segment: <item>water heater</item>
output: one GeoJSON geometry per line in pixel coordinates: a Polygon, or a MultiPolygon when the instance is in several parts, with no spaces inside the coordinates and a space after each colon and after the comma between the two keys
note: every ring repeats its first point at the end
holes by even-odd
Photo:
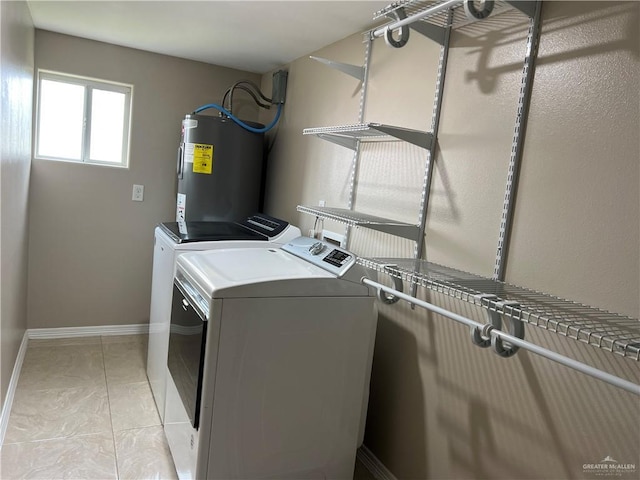
{"type": "MultiPolygon", "coordinates": [[[[250,132],[226,117],[189,114],[183,119],[181,141],[178,153],[178,185],[176,221],[237,221],[245,218],[261,209],[264,143],[264,134],[250,132]]],[[[262,124],[244,122],[255,128],[263,128],[262,124]]]]}

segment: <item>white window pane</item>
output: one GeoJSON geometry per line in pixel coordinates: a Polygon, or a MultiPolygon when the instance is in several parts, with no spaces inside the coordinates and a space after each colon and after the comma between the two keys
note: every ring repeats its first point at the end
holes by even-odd
{"type": "Polygon", "coordinates": [[[38,155],[75,160],[81,160],[84,101],[84,86],[43,79],[40,85],[40,91],[38,145],[38,155]]]}
{"type": "Polygon", "coordinates": [[[124,93],[93,89],[92,94],[91,130],[90,139],[90,159],[96,161],[122,163],[125,104],[126,97],[124,93]]]}

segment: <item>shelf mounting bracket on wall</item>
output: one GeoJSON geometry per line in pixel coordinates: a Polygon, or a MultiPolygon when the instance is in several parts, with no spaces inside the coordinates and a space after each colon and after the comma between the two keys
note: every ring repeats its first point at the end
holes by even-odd
{"type": "Polygon", "coordinates": [[[441,45],[444,45],[445,41],[446,29],[437,25],[432,24],[424,22],[417,22],[409,25],[412,29],[424,36],[436,42],[441,45]]]}
{"type": "Polygon", "coordinates": [[[365,73],[365,67],[358,66],[334,61],[323,58],[322,57],[310,56],[310,58],[348,75],[352,76],[360,81],[364,81],[365,73]]]}
{"type": "MultiPolygon", "coordinates": [[[[510,312],[518,311],[520,306],[519,302],[515,301],[501,301],[495,294],[480,294],[475,297],[478,302],[485,307],[485,311],[487,319],[487,323],[481,327],[476,326],[471,328],[470,334],[473,344],[479,347],[484,348],[492,347],[493,352],[504,358],[507,358],[516,354],[520,347],[502,341],[499,337],[491,335],[491,331],[495,329],[503,331],[503,311],[508,308],[510,312]]],[[[509,334],[520,339],[524,339],[525,334],[524,323],[516,318],[510,318],[509,327],[509,334]]]]}
{"type": "Polygon", "coordinates": [[[537,0],[505,0],[507,3],[518,10],[531,18],[533,18],[535,14],[537,0]]]}
{"type": "MultiPolygon", "coordinates": [[[[388,304],[393,304],[399,302],[400,298],[387,292],[383,290],[379,289],[378,292],[378,297],[383,303],[388,304]]],[[[392,280],[394,284],[394,290],[401,292],[403,292],[403,283],[402,279],[392,275],[389,275],[392,280]]],[[[392,264],[385,267],[385,269],[390,268],[397,267],[392,264]]]]}
{"type": "Polygon", "coordinates": [[[338,145],[355,151],[358,149],[358,140],[354,138],[350,138],[346,137],[323,133],[320,133],[316,136],[322,139],[338,145]]]}
{"type": "Polygon", "coordinates": [[[375,129],[391,136],[420,147],[430,150],[433,146],[434,137],[432,133],[413,130],[381,124],[375,124],[375,129]]]}

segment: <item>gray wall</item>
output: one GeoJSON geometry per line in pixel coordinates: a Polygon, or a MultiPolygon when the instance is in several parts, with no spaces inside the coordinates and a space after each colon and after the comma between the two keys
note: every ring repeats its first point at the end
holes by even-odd
{"type": "MultiPolygon", "coordinates": [[[[175,219],[175,165],[182,118],[199,105],[220,101],[225,90],[236,81],[247,78],[259,82],[259,75],[38,30],[35,41],[35,67],[126,83],[134,84],[129,170],[34,159],[30,190],[29,298],[28,328],[137,324],[147,322],[149,313],[153,229],[157,223],[175,219]],[[131,202],[133,184],[145,185],[144,202],[131,202]]],[[[242,118],[255,119],[258,113],[249,102],[237,100],[237,112],[242,118]]]]}
{"type": "MultiPolygon", "coordinates": [[[[639,159],[640,93],[639,28],[640,3],[553,2],[543,4],[543,27],[506,281],[637,318],[640,314],[640,181],[639,159]]],[[[401,304],[380,307],[365,445],[399,478],[594,478],[582,465],[599,462],[607,456],[639,467],[640,438],[637,432],[640,404],[637,397],[523,351],[508,360],[471,345],[468,330],[436,315],[401,304]]],[[[493,273],[528,23],[521,14],[506,14],[454,32],[446,82],[438,153],[427,224],[426,259],[487,276],[493,273]]],[[[322,140],[302,136],[302,128],[355,123],[358,110],[358,81],[304,57],[291,63],[286,107],[270,159],[266,209],[300,225],[304,232],[313,226],[314,217],[296,213],[296,204],[346,206],[351,152],[322,140]]],[[[407,46],[393,51],[380,40],[374,42],[366,120],[429,130],[439,47],[414,32],[407,46]]],[[[397,143],[365,147],[358,177],[357,210],[416,223],[426,156],[422,150],[397,143]]],[[[639,383],[638,363],[530,326],[526,338],[542,346],[639,383]]],[[[360,228],[353,233],[350,248],[360,255],[411,257],[413,243],[360,228]]],[[[341,62],[361,65],[365,54],[361,35],[354,35],[313,54],[341,62]]],[[[418,296],[482,321],[484,312],[434,293],[419,290],[418,296]]],[[[342,225],[325,221],[325,228],[342,231],[342,225]]],[[[263,77],[263,86],[268,87],[270,76],[263,77]]]]}
{"type": "Polygon", "coordinates": [[[0,409],[4,402],[18,350],[27,325],[26,307],[27,303],[28,188],[31,163],[31,105],[34,55],[34,29],[29,10],[24,2],[4,2],[0,3],[1,61],[1,86],[0,175],[1,179],[0,258],[0,409]]]}

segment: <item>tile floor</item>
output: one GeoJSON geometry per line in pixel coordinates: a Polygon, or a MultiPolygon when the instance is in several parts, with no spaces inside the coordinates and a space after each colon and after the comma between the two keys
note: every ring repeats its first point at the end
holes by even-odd
{"type": "MultiPolygon", "coordinates": [[[[147,335],[129,335],[46,340],[30,340],[22,368],[3,446],[0,452],[0,480],[26,479],[80,479],[84,480],[131,479],[176,479],[177,477],[146,376],[147,335]]],[[[371,474],[360,462],[356,462],[354,480],[373,480],[371,474]]]]}
{"type": "Polygon", "coordinates": [[[0,455],[0,479],[177,479],[175,471],[146,376],[147,339],[145,335],[129,335],[48,340],[30,340],[22,368],[3,446],[0,455]]]}

